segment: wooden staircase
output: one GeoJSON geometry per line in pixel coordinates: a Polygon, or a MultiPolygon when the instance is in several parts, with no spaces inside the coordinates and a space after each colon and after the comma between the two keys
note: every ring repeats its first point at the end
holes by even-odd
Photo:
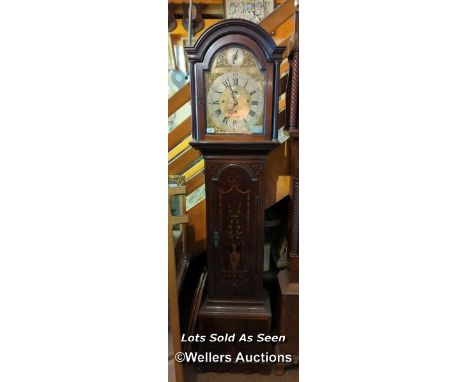
{"type": "MultiPolygon", "coordinates": [[[[204,162],[199,152],[190,146],[191,136],[191,117],[189,116],[168,133],[168,175],[183,175],[186,180],[186,190],[188,197],[200,187],[204,185],[204,162]]],[[[289,143],[287,139],[269,155],[267,169],[267,191],[265,208],[269,208],[278,201],[289,195],[291,183],[289,153],[289,143]]],[[[289,43],[294,34],[294,17],[295,9],[294,0],[286,0],[259,24],[270,33],[278,45],[289,47],[289,43]]],[[[188,209],[187,240],[187,247],[190,251],[189,255],[194,256],[198,255],[206,249],[205,201],[204,197],[188,209]]],[[[278,123],[279,128],[284,126],[285,120],[286,92],[289,66],[287,58],[290,49],[286,49],[281,66],[280,97],[278,123]]],[[[190,84],[187,84],[168,99],[168,113],[169,117],[191,100],[190,84]]]]}

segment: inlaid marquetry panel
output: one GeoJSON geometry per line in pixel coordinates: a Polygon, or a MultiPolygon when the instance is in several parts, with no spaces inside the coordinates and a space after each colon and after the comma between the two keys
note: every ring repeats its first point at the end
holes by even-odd
{"type": "Polygon", "coordinates": [[[255,233],[258,229],[259,211],[258,203],[259,187],[259,176],[263,175],[263,162],[249,162],[233,164],[208,161],[205,174],[208,184],[207,188],[211,196],[211,201],[208,211],[210,224],[209,235],[209,244],[212,249],[211,261],[214,269],[211,282],[213,294],[219,298],[234,296],[248,298],[255,298],[258,288],[256,252],[259,238],[255,233]]]}

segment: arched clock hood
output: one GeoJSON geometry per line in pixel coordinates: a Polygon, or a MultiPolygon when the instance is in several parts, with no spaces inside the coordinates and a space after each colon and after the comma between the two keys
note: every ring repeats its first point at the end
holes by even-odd
{"type": "Polygon", "coordinates": [[[227,19],[213,25],[204,32],[196,42],[194,46],[185,48],[189,63],[204,61],[204,55],[208,47],[212,45],[214,41],[224,36],[236,34],[245,36],[256,42],[262,49],[266,60],[269,62],[281,61],[285,48],[281,46],[277,46],[273,39],[262,27],[255,23],[247,20],[239,19],[227,19]]]}
{"type": "Polygon", "coordinates": [[[192,146],[198,149],[221,149],[221,144],[225,150],[230,148],[229,143],[240,143],[253,149],[255,145],[261,150],[271,150],[277,141],[278,133],[277,119],[278,115],[280,67],[285,47],[277,45],[271,36],[259,25],[250,21],[239,19],[228,19],[215,24],[209,28],[199,37],[194,46],[185,48],[190,66],[190,73],[192,101],[192,146]],[[265,74],[265,116],[263,133],[248,136],[226,134],[222,137],[211,135],[206,132],[207,117],[204,73],[208,71],[213,59],[220,50],[233,45],[239,45],[244,47],[254,54],[262,70],[265,74]],[[214,145],[219,147],[208,147],[214,145]]]}

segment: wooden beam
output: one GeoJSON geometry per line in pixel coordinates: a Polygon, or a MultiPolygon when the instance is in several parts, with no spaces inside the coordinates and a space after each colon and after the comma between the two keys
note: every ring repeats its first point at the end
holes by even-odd
{"type": "MultiPolygon", "coordinates": [[[[175,29],[171,32],[170,33],[171,35],[176,37],[176,39],[179,38],[187,38],[188,36],[188,31],[185,30],[182,24],[182,20],[181,19],[177,19],[176,21],[177,25],[175,29]]],[[[213,18],[215,19],[204,19],[204,28],[195,35],[194,37],[198,37],[199,36],[208,28],[222,20],[223,19],[217,18],[213,18]]]]}
{"type": "Polygon", "coordinates": [[[272,33],[272,36],[275,41],[278,45],[281,45],[281,41],[282,41],[286,38],[293,35],[295,30],[294,27],[294,15],[288,19],[283,23],[278,26],[272,33]]]}
{"type": "Polygon", "coordinates": [[[168,171],[169,175],[179,175],[193,162],[200,157],[200,152],[196,150],[191,147],[189,148],[169,163],[168,167],[168,171]]]}
{"type": "Polygon", "coordinates": [[[173,149],[177,144],[189,135],[191,134],[191,116],[189,116],[182,122],[168,133],[168,149],[169,151],[173,149]]]}
{"type": "Polygon", "coordinates": [[[189,144],[192,138],[189,136],[187,137],[168,153],[168,161],[170,161],[174,159],[175,157],[188,148],[189,144]]]}
{"type": "Polygon", "coordinates": [[[273,32],[276,28],[289,18],[294,15],[295,9],[294,0],[285,0],[284,3],[277,7],[275,9],[272,13],[260,22],[260,26],[261,26],[269,33],[273,32]]]}
{"type": "Polygon", "coordinates": [[[175,187],[168,187],[168,195],[171,196],[179,195],[183,194],[187,194],[186,190],[186,186],[177,186],[175,187]]]}
{"type": "Polygon", "coordinates": [[[195,190],[203,185],[205,181],[204,171],[201,171],[187,181],[187,195],[188,195],[195,190]]]}
{"type": "Polygon", "coordinates": [[[176,225],[181,224],[188,223],[188,215],[181,215],[177,216],[170,216],[170,222],[172,225],[176,225]]]}
{"type": "MultiPolygon", "coordinates": [[[[210,2],[210,0],[201,0],[202,6],[201,12],[204,20],[204,28],[193,37],[198,38],[203,32],[211,26],[225,19],[224,16],[223,0],[213,0],[216,2],[210,2]]],[[[187,38],[188,32],[183,28],[182,21],[183,9],[181,5],[182,1],[171,1],[169,2],[175,4],[174,10],[174,14],[176,18],[176,28],[171,33],[171,35],[177,43],[181,43],[181,40],[187,38]]],[[[273,32],[275,40],[284,38],[288,34],[293,33],[289,30],[291,29],[290,23],[294,23],[294,18],[293,18],[277,26],[278,28],[273,32]]],[[[276,0],[276,6],[275,10],[281,6],[286,0],[276,0]]],[[[293,30],[294,26],[292,26],[293,30]]]]}
{"type": "MultiPolygon", "coordinates": [[[[202,4],[202,11],[201,9],[202,17],[206,20],[215,17],[220,18],[224,18],[224,5],[223,7],[224,0],[199,0],[201,1],[194,0],[193,3],[198,3],[202,4]]],[[[181,18],[183,14],[183,9],[181,5],[183,3],[188,4],[188,0],[171,0],[168,2],[175,5],[174,11],[174,15],[179,18],[181,18]]],[[[276,0],[275,2],[277,6],[284,2],[286,0],[276,0]]]]}
{"type": "Polygon", "coordinates": [[[186,103],[191,99],[190,84],[190,83],[185,84],[185,85],[169,98],[168,105],[168,116],[170,116],[186,103]]]}
{"type": "Polygon", "coordinates": [[[200,171],[202,171],[204,168],[204,161],[202,158],[202,160],[198,162],[193,166],[188,169],[183,175],[187,181],[189,179],[200,171]]]}

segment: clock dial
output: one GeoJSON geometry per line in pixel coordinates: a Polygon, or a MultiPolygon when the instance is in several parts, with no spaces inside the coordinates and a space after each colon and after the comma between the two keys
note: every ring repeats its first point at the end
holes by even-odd
{"type": "Polygon", "coordinates": [[[244,58],[244,54],[242,49],[237,47],[235,47],[227,50],[226,56],[228,64],[234,66],[240,66],[243,64],[244,58]]]}
{"type": "Polygon", "coordinates": [[[205,74],[207,125],[206,133],[211,134],[262,134],[264,130],[264,93],[265,79],[253,54],[249,51],[240,47],[231,47],[220,52],[216,57],[210,71],[205,74]]]}

